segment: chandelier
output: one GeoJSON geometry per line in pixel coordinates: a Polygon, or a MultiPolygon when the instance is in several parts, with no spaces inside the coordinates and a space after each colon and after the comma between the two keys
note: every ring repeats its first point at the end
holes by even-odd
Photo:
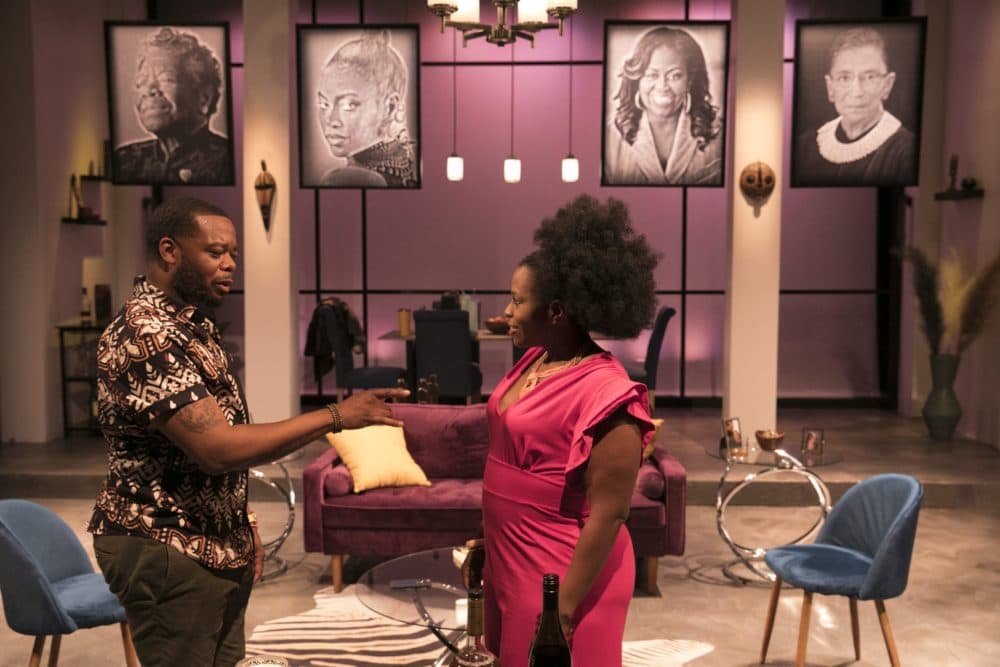
{"type": "Polygon", "coordinates": [[[497,26],[479,22],[479,0],[427,0],[428,9],[440,18],[442,34],[447,25],[463,33],[463,49],[469,40],[481,38],[500,47],[513,42],[518,38],[527,39],[534,48],[535,33],[541,30],[557,28],[562,36],[564,20],[577,10],[577,0],[491,0],[497,11],[497,26]],[[515,6],[519,7],[517,13],[518,22],[508,24],[508,11],[515,6]],[[548,23],[548,17],[557,18],[558,24],[548,23]]]}

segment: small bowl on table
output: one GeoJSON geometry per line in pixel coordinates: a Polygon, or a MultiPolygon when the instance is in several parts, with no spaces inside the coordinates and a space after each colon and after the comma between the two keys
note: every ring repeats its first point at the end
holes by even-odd
{"type": "Polygon", "coordinates": [[[784,436],[783,432],[768,430],[756,430],[755,435],[756,439],[761,449],[769,452],[773,452],[781,446],[784,436]]]}
{"type": "Polygon", "coordinates": [[[506,335],[509,331],[508,323],[505,317],[489,317],[484,320],[485,327],[490,333],[498,335],[506,335]]]}

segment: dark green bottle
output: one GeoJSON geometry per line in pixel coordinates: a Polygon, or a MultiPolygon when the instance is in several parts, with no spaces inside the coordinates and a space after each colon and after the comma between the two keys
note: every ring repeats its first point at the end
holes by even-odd
{"type": "Polygon", "coordinates": [[[561,627],[558,604],[559,578],[557,574],[544,574],[542,583],[543,595],[543,608],[539,620],[538,626],[529,651],[529,667],[571,667],[572,662],[570,649],[561,627]]]}

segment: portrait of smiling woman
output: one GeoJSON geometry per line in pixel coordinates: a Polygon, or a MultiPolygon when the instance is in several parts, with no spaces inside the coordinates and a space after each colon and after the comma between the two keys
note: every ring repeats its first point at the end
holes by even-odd
{"type": "Polygon", "coordinates": [[[912,185],[917,183],[925,20],[917,18],[857,23],[799,21],[797,27],[791,180],[793,186],[895,186],[912,185]]]}
{"type": "Polygon", "coordinates": [[[299,58],[300,172],[302,187],[359,188],[420,188],[419,165],[418,35],[416,26],[385,26],[366,24],[362,26],[300,26],[298,38],[299,58]]]}
{"type": "Polygon", "coordinates": [[[111,179],[118,184],[173,185],[233,185],[234,176],[227,24],[170,26],[146,23],[108,22],[105,28],[109,83],[109,110],[113,152],[111,156],[111,179]]]}
{"type": "Polygon", "coordinates": [[[726,60],[728,45],[728,23],[690,22],[669,24],[641,22],[607,22],[605,35],[603,185],[692,186],[721,186],[723,182],[726,60]]]}

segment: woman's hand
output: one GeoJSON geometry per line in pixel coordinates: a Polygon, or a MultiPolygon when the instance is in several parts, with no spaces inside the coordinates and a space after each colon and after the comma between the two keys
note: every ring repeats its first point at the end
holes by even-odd
{"type": "Polygon", "coordinates": [[[254,549],[254,574],[253,583],[257,583],[262,579],[264,560],[265,556],[263,544],[259,534],[257,524],[253,523],[251,526],[254,549]]]}

